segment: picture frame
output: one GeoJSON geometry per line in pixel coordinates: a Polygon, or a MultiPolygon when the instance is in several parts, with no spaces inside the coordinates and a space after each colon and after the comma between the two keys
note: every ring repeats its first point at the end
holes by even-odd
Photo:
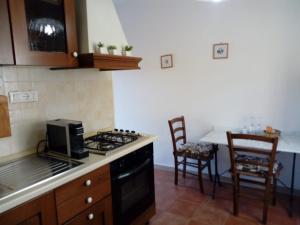
{"type": "Polygon", "coordinates": [[[165,54],[167,55],[162,55],[161,58],[161,69],[172,68],[173,66],[173,58],[172,54],[165,54]]]}
{"type": "Polygon", "coordinates": [[[229,44],[227,43],[218,43],[213,45],[213,59],[226,59],[228,58],[229,44]]]}

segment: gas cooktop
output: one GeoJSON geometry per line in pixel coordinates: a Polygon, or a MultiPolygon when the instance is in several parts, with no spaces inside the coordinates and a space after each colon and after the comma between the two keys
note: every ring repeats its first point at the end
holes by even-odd
{"type": "Polygon", "coordinates": [[[136,140],[140,137],[140,135],[134,131],[125,130],[121,129],[114,129],[113,131],[99,132],[95,135],[87,138],[85,140],[85,148],[89,149],[89,152],[92,153],[103,155],[107,155],[117,148],[122,146],[128,143],[130,143],[136,140]]]}

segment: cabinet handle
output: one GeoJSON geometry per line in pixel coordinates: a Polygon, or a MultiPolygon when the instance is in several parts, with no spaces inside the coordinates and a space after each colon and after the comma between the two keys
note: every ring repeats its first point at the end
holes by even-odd
{"type": "Polygon", "coordinates": [[[76,52],[74,52],[72,53],[73,57],[77,58],[78,57],[78,53],[76,52]]]}
{"type": "Polygon", "coordinates": [[[92,183],[93,182],[89,179],[85,181],[85,186],[90,186],[92,183]]]}
{"type": "Polygon", "coordinates": [[[93,202],[93,198],[92,197],[88,197],[86,200],[86,203],[89,204],[93,202]]]}
{"type": "Polygon", "coordinates": [[[89,220],[93,220],[94,219],[94,215],[95,214],[92,213],[88,214],[88,218],[89,220]]]}

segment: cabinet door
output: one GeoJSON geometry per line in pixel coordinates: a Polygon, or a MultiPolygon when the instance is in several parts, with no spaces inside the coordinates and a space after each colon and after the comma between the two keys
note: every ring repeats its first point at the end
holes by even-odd
{"type": "Polygon", "coordinates": [[[0,0],[0,19],[1,23],[0,36],[0,64],[4,64],[8,65],[9,64],[14,64],[13,52],[11,36],[10,24],[8,10],[7,4],[7,0],[0,0]]]}
{"type": "Polygon", "coordinates": [[[55,204],[54,197],[54,192],[49,193],[44,195],[40,197],[22,205],[8,211],[0,215],[0,224],[11,225],[55,225],[57,224],[55,204]]]}
{"type": "Polygon", "coordinates": [[[66,225],[112,225],[112,203],[111,196],[109,196],[86,210],[65,224],[66,225]]]}
{"type": "Polygon", "coordinates": [[[77,51],[77,39],[75,15],[75,5],[74,0],[9,0],[9,7],[10,13],[16,64],[19,65],[41,65],[52,66],[69,67],[77,65],[77,60],[72,54],[77,51]]]}

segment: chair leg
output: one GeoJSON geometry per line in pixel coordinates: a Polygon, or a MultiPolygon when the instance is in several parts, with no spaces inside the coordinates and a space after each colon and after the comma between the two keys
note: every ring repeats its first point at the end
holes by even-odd
{"type": "Polygon", "coordinates": [[[174,164],[175,168],[174,181],[175,185],[179,184],[178,183],[178,160],[177,156],[174,155],[174,159],[175,165],[174,164]]]}
{"type": "Polygon", "coordinates": [[[233,214],[236,216],[238,216],[239,212],[239,207],[238,192],[238,184],[239,186],[238,182],[237,175],[232,174],[234,175],[232,175],[233,189],[233,214]]]}
{"type": "Polygon", "coordinates": [[[202,160],[198,160],[198,177],[200,189],[201,193],[204,194],[203,182],[202,177],[201,161],[202,160]]]}
{"type": "Polygon", "coordinates": [[[240,174],[237,174],[237,192],[239,195],[240,191],[240,174]]]}
{"type": "Polygon", "coordinates": [[[270,177],[268,177],[266,183],[266,187],[264,197],[263,215],[263,218],[262,223],[265,224],[267,223],[268,215],[269,201],[270,197],[271,181],[270,177]]]}
{"type": "Polygon", "coordinates": [[[208,163],[208,172],[210,181],[213,182],[213,180],[211,168],[211,160],[209,160],[208,163]]]}
{"type": "Polygon", "coordinates": [[[186,178],[186,167],[187,159],[188,158],[184,157],[183,162],[183,178],[186,178]]]}
{"type": "Polygon", "coordinates": [[[274,175],[273,177],[273,201],[272,199],[273,203],[273,206],[276,206],[276,196],[277,192],[276,194],[277,190],[277,179],[274,175]]]}

